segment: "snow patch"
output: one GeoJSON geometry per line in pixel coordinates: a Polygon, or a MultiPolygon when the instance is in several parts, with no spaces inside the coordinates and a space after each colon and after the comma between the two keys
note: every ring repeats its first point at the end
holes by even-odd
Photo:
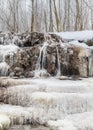
{"type": "Polygon", "coordinates": [[[77,46],[80,47],[78,46],[85,48],[89,48],[89,46],[84,43],[81,43],[75,40],[68,43],[72,44],[71,45],[77,46]]]}
{"type": "Polygon", "coordinates": [[[85,30],[87,31],[77,31],[69,32],[65,32],[55,33],[60,36],[64,39],[78,40],[85,41],[89,40],[93,38],[93,31],[89,30],[85,30]]]}
{"type": "Polygon", "coordinates": [[[71,121],[65,119],[63,120],[51,121],[52,120],[48,121],[48,126],[52,129],[65,130],[77,130],[73,125],[71,121]]]}
{"type": "MultiPolygon", "coordinates": [[[[31,119],[32,117],[30,112],[26,110],[26,108],[19,106],[4,105],[0,105],[0,113],[2,113],[8,116],[12,125],[17,124],[21,124],[19,125],[26,124],[27,122],[31,123],[31,119]]],[[[5,119],[5,118],[0,117],[3,119],[1,121],[5,119]]],[[[6,120],[5,121],[6,123],[6,120]]]]}
{"type": "Polygon", "coordinates": [[[5,62],[5,56],[7,55],[11,55],[12,53],[12,55],[17,52],[17,50],[20,48],[13,44],[10,45],[0,45],[0,62],[5,62]]]}
{"type": "Polygon", "coordinates": [[[10,125],[10,120],[8,116],[3,114],[0,114],[0,130],[8,129],[10,125]]]}

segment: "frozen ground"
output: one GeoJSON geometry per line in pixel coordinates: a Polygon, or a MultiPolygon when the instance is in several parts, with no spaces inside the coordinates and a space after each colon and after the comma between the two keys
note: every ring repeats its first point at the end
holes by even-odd
{"type": "MultiPolygon", "coordinates": [[[[49,128],[40,128],[44,130],[50,128],[48,129],[57,130],[92,130],[93,128],[93,82],[93,78],[85,78],[81,80],[61,80],[52,78],[46,79],[19,79],[1,78],[7,81],[5,82],[8,82],[10,87],[6,87],[6,97],[5,102],[8,104],[0,104],[0,130],[3,130],[3,128],[7,128],[12,124],[21,124],[19,125],[28,124],[32,124],[36,125],[37,124],[41,125],[45,125],[49,128]]],[[[37,130],[39,130],[39,128],[37,128],[37,130]]],[[[30,130],[30,128],[27,129],[30,130]]]]}
{"type": "MultiPolygon", "coordinates": [[[[49,129],[58,130],[68,130],[66,129],[73,130],[92,130],[93,128],[93,82],[93,78],[87,78],[80,80],[60,80],[55,78],[45,79],[19,79],[1,78],[9,82],[10,87],[6,87],[6,97],[5,102],[8,104],[1,104],[0,107],[0,130],[3,130],[3,128],[7,128],[11,125],[18,124],[24,125],[22,124],[32,124],[36,125],[37,124],[42,125],[46,125],[49,129]]],[[[41,129],[45,130],[46,129],[42,127],[41,129]]],[[[39,130],[39,127],[35,129],[39,130]]],[[[27,127],[28,129],[29,130],[31,129],[27,127]]]]}

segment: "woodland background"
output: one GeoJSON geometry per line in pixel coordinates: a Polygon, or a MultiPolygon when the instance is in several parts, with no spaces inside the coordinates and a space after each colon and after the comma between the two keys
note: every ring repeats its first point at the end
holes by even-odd
{"type": "Polygon", "coordinates": [[[87,30],[92,30],[93,28],[93,0],[0,0],[0,31],[7,31],[22,32],[27,31],[31,32],[35,31],[42,32],[57,32],[68,31],[87,30]]]}

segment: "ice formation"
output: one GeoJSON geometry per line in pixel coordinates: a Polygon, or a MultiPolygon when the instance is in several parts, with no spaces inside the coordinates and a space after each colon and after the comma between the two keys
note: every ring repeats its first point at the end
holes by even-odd
{"type": "Polygon", "coordinates": [[[10,67],[11,66],[12,66],[14,61],[13,58],[14,54],[18,51],[19,47],[15,46],[17,45],[12,44],[10,45],[0,45],[0,75],[3,76],[7,76],[8,72],[8,70],[10,67]],[[9,54],[10,60],[9,64],[6,63],[6,56],[8,56],[9,54]]]}
{"type": "MultiPolygon", "coordinates": [[[[18,85],[14,83],[14,87],[13,84],[13,80],[10,79],[12,86],[6,89],[6,98],[4,102],[11,104],[9,105],[1,104],[0,107],[0,113],[4,114],[8,116],[12,124],[36,124],[45,125],[45,124],[49,127],[54,130],[68,130],[66,129],[73,130],[84,130],[88,128],[88,130],[89,130],[93,129],[93,126],[91,122],[93,119],[93,111],[92,113],[93,107],[93,82],[92,78],[88,78],[80,80],[72,81],[74,80],[62,80],[51,78],[49,79],[28,79],[26,80],[20,79],[16,79],[16,83],[17,81],[20,83],[24,82],[23,86],[22,84],[18,85]],[[29,84],[26,83],[28,82],[29,84]]],[[[5,79],[8,80],[9,83],[9,79],[5,79]]]]}
{"type": "MultiPolygon", "coordinates": [[[[25,38],[22,39],[22,42],[18,36],[16,36],[12,39],[9,35],[5,35],[6,39],[7,40],[1,39],[2,44],[4,41],[5,45],[0,45],[0,75],[7,76],[9,68],[13,65],[15,53],[20,49],[16,45],[23,47],[23,53],[19,53],[17,62],[18,66],[15,70],[17,70],[20,75],[20,65],[25,69],[24,73],[30,71],[33,67],[26,63],[31,62],[30,56],[36,55],[35,57],[40,56],[36,59],[37,65],[34,64],[35,72],[35,77],[32,79],[19,79],[1,78],[2,83],[6,82],[7,86],[3,86],[0,81],[0,91],[2,91],[2,86],[4,89],[4,95],[2,92],[2,99],[3,103],[0,104],[0,130],[7,128],[11,125],[18,125],[31,124],[35,125],[37,124],[41,125],[45,125],[49,127],[49,129],[58,130],[92,130],[93,128],[93,78],[78,78],[73,76],[71,77],[67,77],[61,76],[63,67],[65,68],[68,64],[73,65],[76,64],[70,64],[69,60],[72,58],[72,62],[77,58],[78,61],[80,61],[80,68],[79,68],[81,76],[83,74],[89,76],[93,76],[93,71],[92,67],[93,63],[92,53],[92,49],[84,43],[81,43],[77,41],[73,41],[66,43],[59,43],[59,44],[55,42],[55,38],[49,41],[45,42],[43,41],[44,44],[40,44],[39,48],[36,51],[40,53],[36,54],[32,54],[32,48],[28,49],[26,45],[29,41],[25,42],[25,38]],[[44,75],[48,74],[47,73],[46,65],[46,57],[48,57],[51,62],[56,65],[54,67],[57,76],[54,78],[50,77],[46,79],[44,75]],[[49,49],[54,52],[52,58],[50,58],[51,52],[49,55],[48,50],[49,49]],[[40,76],[44,77],[37,79],[35,78],[40,76]],[[25,67],[32,67],[32,68],[28,69],[25,67]],[[7,55],[9,59],[7,63],[7,61],[7,55]],[[77,54],[75,58],[74,54],[77,54]],[[20,63],[22,59],[22,64],[20,63]],[[24,56],[27,55],[27,57],[24,56]]],[[[80,37],[74,35],[75,40],[81,40],[85,37],[80,38],[80,37]]],[[[34,44],[38,45],[37,41],[32,43],[28,43],[31,48],[34,44]]],[[[60,33],[63,38],[66,38],[64,34],[60,33]]],[[[68,34],[71,39],[73,39],[73,37],[68,34]]],[[[92,35],[88,37],[92,39],[92,35]]],[[[50,65],[50,69],[52,69],[50,65]]]]}
{"type": "Polygon", "coordinates": [[[4,63],[5,59],[5,56],[11,54],[16,53],[19,48],[20,47],[15,46],[17,45],[11,44],[9,45],[0,45],[0,59],[1,63],[3,61],[4,63]],[[1,60],[2,58],[2,61],[1,60]]]}
{"type": "Polygon", "coordinates": [[[56,129],[59,130],[77,130],[77,128],[73,126],[72,122],[68,120],[64,119],[64,120],[50,121],[48,121],[48,125],[51,129],[56,130],[56,129]]]}
{"type": "Polygon", "coordinates": [[[11,121],[10,120],[8,116],[3,114],[0,114],[0,130],[8,129],[10,126],[11,121]]]}

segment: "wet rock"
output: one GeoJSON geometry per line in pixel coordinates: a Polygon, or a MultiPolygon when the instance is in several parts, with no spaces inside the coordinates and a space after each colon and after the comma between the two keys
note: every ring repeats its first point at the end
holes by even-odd
{"type": "Polygon", "coordinates": [[[15,67],[14,70],[15,76],[21,77],[19,76],[23,75],[23,68],[17,67],[15,67]]]}
{"type": "Polygon", "coordinates": [[[28,71],[25,73],[25,77],[30,78],[30,77],[34,77],[35,75],[33,71],[31,72],[32,71],[28,71]]]}

